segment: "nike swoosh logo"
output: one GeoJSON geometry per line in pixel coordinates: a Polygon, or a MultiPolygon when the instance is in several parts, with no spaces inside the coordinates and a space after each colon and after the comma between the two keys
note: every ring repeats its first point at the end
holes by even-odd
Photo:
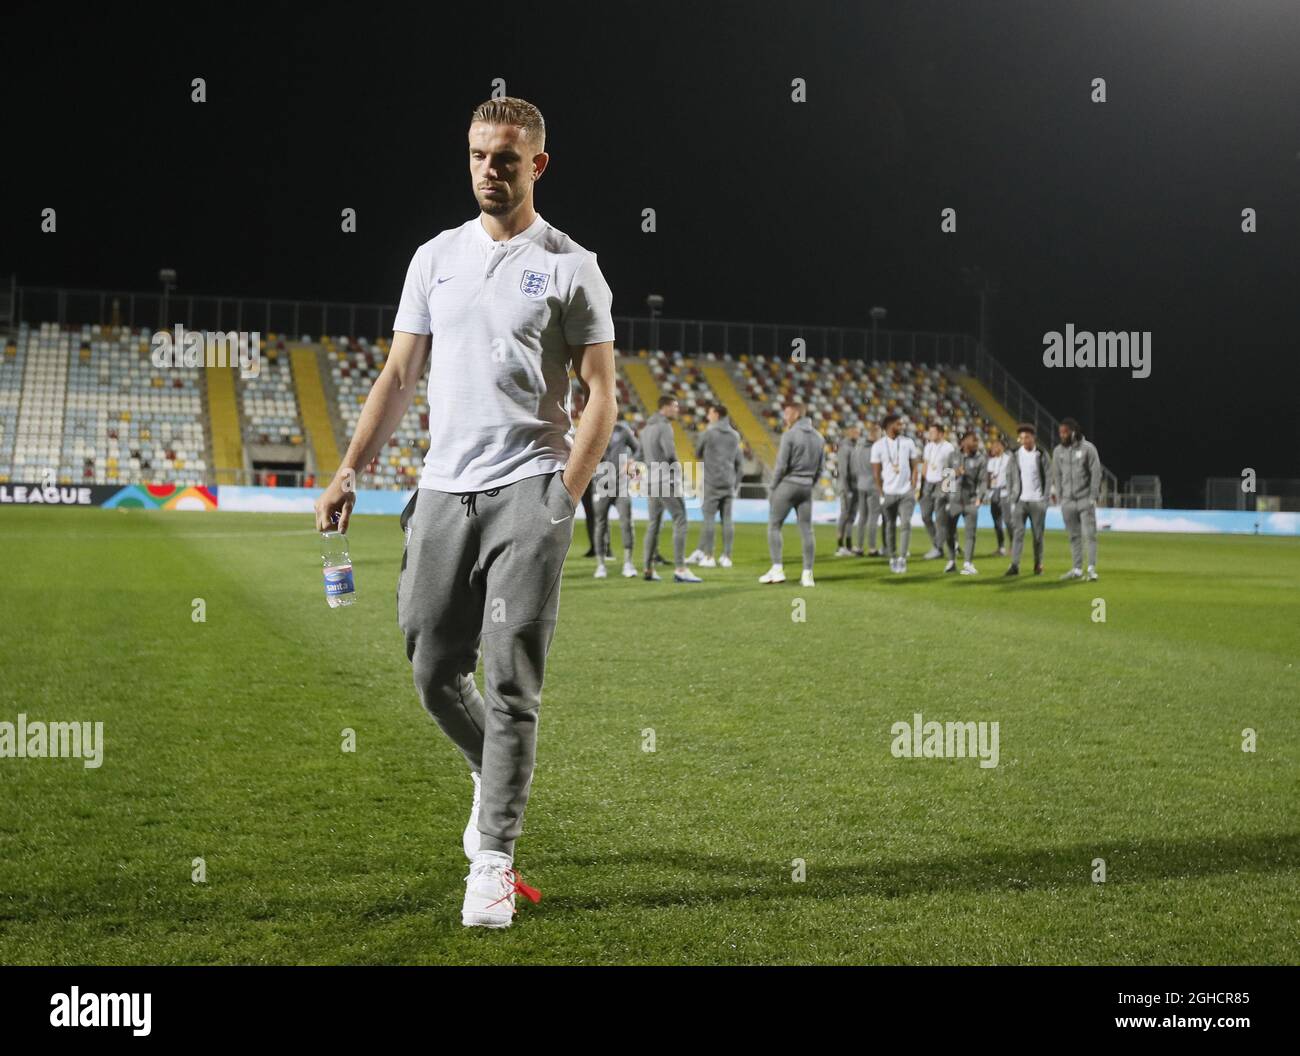
{"type": "Polygon", "coordinates": [[[569,519],[569,515],[564,518],[557,519],[551,518],[551,524],[556,524],[561,523],[569,519]]]}
{"type": "Polygon", "coordinates": [[[450,276],[445,278],[439,278],[435,281],[438,286],[454,277],[455,276],[450,276]]]}

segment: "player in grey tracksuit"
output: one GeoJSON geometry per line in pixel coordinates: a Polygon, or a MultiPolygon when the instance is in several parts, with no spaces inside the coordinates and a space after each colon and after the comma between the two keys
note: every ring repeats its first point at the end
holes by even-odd
{"type": "Polygon", "coordinates": [[[651,581],[660,579],[654,568],[653,557],[656,550],[663,514],[666,509],[673,521],[674,581],[679,582],[701,582],[686,566],[687,513],[683,496],[684,492],[681,464],[677,457],[672,422],[677,416],[679,408],[678,401],[671,396],[661,396],[657,413],[650,416],[640,435],[643,458],[649,468],[649,519],[644,547],[644,578],[651,581]]]}
{"type": "Polygon", "coordinates": [[[1072,567],[1061,579],[1097,579],[1096,565],[1097,547],[1096,506],[1100,498],[1102,478],[1101,465],[1096,447],[1083,437],[1078,422],[1068,417],[1060,423],[1058,430],[1061,443],[1053,453],[1051,472],[1052,501],[1059,500],[1071,547],[1072,567]]]}
{"type": "Polygon", "coordinates": [[[836,451],[835,491],[839,506],[837,522],[837,545],[836,556],[848,556],[852,551],[852,535],[854,523],[858,516],[858,492],[853,472],[853,462],[855,453],[861,445],[859,427],[851,424],[845,430],[836,451]]]}
{"type": "Polygon", "coordinates": [[[611,506],[616,510],[620,524],[624,555],[624,575],[636,575],[632,565],[634,548],[634,526],[632,516],[628,467],[641,459],[641,446],[630,425],[623,421],[617,421],[614,426],[605,452],[593,478],[594,547],[598,564],[595,577],[604,578],[604,565],[609,536],[609,513],[611,506]]]}
{"type": "Polygon", "coordinates": [[[979,507],[987,497],[987,456],[978,447],[978,438],[974,432],[968,432],[961,437],[960,448],[947,456],[942,487],[947,499],[945,529],[941,537],[948,553],[948,561],[944,572],[954,571],[956,567],[957,518],[963,518],[965,523],[965,538],[964,561],[961,571],[963,575],[975,574],[976,570],[973,564],[979,507]]]}
{"type": "Polygon", "coordinates": [[[877,532],[883,528],[883,515],[880,490],[876,483],[871,464],[871,447],[880,436],[880,427],[873,424],[868,427],[866,438],[858,443],[853,453],[852,475],[857,493],[857,515],[853,553],[858,556],[864,556],[864,533],[866,537],[866,556],[878,557],[882,554],[877,544],[877,532]]]}
{"type": "Polygon", "coordinates": [[[1043,557],[1045,518],[1051,486],[1051,465],[1045,448],[1037,444],[1036,429],[1032,424],[1024,423],[1018,427],[1020,447],[1011,452],[1007,467],[1004,504],[1008,511],[1008,524],[1011,534],[1011,562],[1004,575],[1011,576],[1018,575],[1024,546],[1025,520],[1029,520],[1033,542],[1034,575],[1041,574],[1043,570],[1043,557]],[[1034,473],[1036,468],[1039,499],[1025,498],[1025,475],[1034,473]],[[1029,462],[1029,468],[1022,471],[1021,464],[1022,458],[1029,462]]]}
{"type": "Polygon", "coordinates": [[[703,482],[701,496],[702,523],[697,549],[687,560],[697,560],[705,567],[713,567],[714,519],[720,515],[722,523],[722,555],[725,566],[730,564],[734,535],[733,502],[743,474],[743,455],[740,435],[732,426],[726,408],[720,404],[711,404],[706,413],[709,424],[698,436],[695,446],[696,456],[703,464],[703,482]]]}
{"type": "Polygon", "coordinates": [[[805,415],[802,404],[792,403],[782,409],[787,428],[782,437],[772,478],[768,527],[768,538],[772,567],[760,582],[781,582],[784,578],[782,567],[783,542],[782,526],[791,509],[795,510],[802,541],[802,561],[804,585],[813,585],[811,581],[815,552],[815,542],[812,521],[812,490],[822,474],[825,457],[825,441],[805,415]]]}

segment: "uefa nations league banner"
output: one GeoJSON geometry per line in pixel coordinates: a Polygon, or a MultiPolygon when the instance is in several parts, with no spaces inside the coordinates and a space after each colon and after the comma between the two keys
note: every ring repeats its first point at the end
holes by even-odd
{"type": "Polygon", "coordinates": [[[125,508],[187,510],[209,510],[217,508],[217,487],[161,485],[49,485],[35,483],[0,483],[0,508],[7,506],[94,506],[106,508],[125,508]]]}
{"type": "MultiPolygon", "coordinates": [[[[1300,536],[1300,514],[1238,511],[1166,510],[1139,510],[1104,508],[1097,508],[1098,530],[1126,532],[1164,532],[1300,536]]],[[[279,512],[311,515],[322,489],[221,486],[221,511],[279,512]]],[[[358,490],[355,514],[400,515],[410,496],[410,491],[358,490]]],[[[734,501],[733,518],[737,523],[767,523],[769,503],[761,499],[740,499],[734,501]]],[[[814,522],[836,524],[839,506],[836,502],[814,502],[814,522]]],[[[636,497],[632,498],[633,520],[645,521],[648,517],[648,499],[636,497]]],[[[1054,506],[1047,511],[1046,527],[1050,529],[1064,529],[1060,509],[1054,506]]],[[[685,500],[691,522],[701,520],[699,498],[685,500]]],[[[979,510],[979,527],[992,530],[991,514],[986,506],[979,510]]],[[[913,514],[912,525],[921,527],[919,508],[913,514]]],[[[580,504],[575,515],[582,520],[583,510],[580,504]]],[[[611,510],[611,520],[618,520],[611,510]]]]}

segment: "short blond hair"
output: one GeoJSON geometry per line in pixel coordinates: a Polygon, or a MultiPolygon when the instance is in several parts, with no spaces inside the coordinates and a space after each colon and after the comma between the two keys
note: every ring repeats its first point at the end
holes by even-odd
{"type": "Polygon", "coordinates": [[[542,114],[536,106],[520,98],[506,96],[485,101],[476,108],[471,117],[471,124],[480,123],[517,126],[522,130],[525,138],[541,153],[545,147],[545,126],[542,114]]]}

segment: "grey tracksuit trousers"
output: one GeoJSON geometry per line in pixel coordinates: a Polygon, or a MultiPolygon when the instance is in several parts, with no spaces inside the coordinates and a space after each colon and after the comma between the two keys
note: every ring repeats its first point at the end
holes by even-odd
{"type": "Polygon", "coordinates": [[[947,515],[948,497],[942,490],[942,482],[932,482],[923,480],[920,507],[921,520],[930,542],[931,547],[940,551],[944,549],[948,516],[947,515]]]}
{"type": "Polygon", "coordinates": [[[837,522],[837,541],[846,546],[850,543],[854,525],[858,517],[859,492],[854,488],[850,487],[838,493],[839,507],[837,522]]]}
{"type": "Polygon", "coordinates": [[[626,495],[616,496],[597,496],[594,500],[595,531],[593,544],[598,560],[602,560],[608,546],[610,530],[609,523],[609,513],[611,506],[616,510],[621,530],[625,560],[630,561],[634,550],[635,536],[630,497],[626,495]]]}
{"type": "Polygon", "coordinates": [[[1025,531],[1025,518],[1029,519],[1032,534],[1034,567],[1042,565],[1043,555],[1045,519],[1048,503],[1044,501],[1020,501],[1011,506],[1009,524],[1012,540],[1010,565],[1018,568],[1023,554],[1025,531]]]}
{"type": "Polygon", "coordinates": [[[802,568],[809,571],[814,567],[815,541],[812,523],[812,486],[783,479],[771,493],[768,529],[769,550],[773,566],[782,563],[783,548],[782,527],[791,509],[795,510],[802,543],[802,568]]]}
{"type": "Polygon", "coordinates": [[[400,518],[407,538],[397,590],[398,617],[421,703],[481,777],[479,824],[481,849],[512,853],[521,829],[533,774],[539,708],[547,655],[557,621],[562,569],[573,534],[575,504],[556,470],[489,491],[459,494],[420,488],[400,518]],[[473,677],[481,656],[484,668],[484,691],[481,696],[473,677]]]}
{"type": "Polygon", "coordinates": [[[1072,557],[1072,567],[1081,569],[1085,567],[1084,557],[1086,552],[1086,566],[1095,566],[1097,558],[1097,536],[1095,503],[1087,501],[1062,500],[1061,509],[1070,544],[1072,557]]]}
{"type": "Polygon", "coordinates": [[[990,492],[988,502],[990,512],[996,536],[998,549],[1003,549],[1006,541],[1006,536],[1011,530],[1011,506],[1006,497],[1005,488],[999,488],[990,492]]]}
{"type": "Polygon", "coordinates": [[[972,499],[969,503],[962,505],[954,502],[942,508],[946,522],[942,541],[946,548],[950,560],[955,560],[958,531],[957,523],[960,516],[965,522],[965,547],[963,553],[965,562],[972,562],[974,557],[978,514],[976,502],[972,499]]]}
{"type": "Polygon", "coordinates": [[[722,541],[723,555],[730,558],[732,551],[734,537],[733,510],[733,496],[730,491],[723,494],[704,495],[702,499],[702,524],[699,543],[699,549],[706,555],[713,556],[715,518],[720,514],[722,523],[722,541]]]}
{"type": "Polygon", "coordinates": [[[882,508],[884,519],[885,555],[890,558],[904,558],[907,554],[910,543],[911,519],[916,503],[914,494],[910,489],[906,494],[885,495],[882,500],[882,508]]]}
{"type": "Polygon", "coordinates": [[[687,512],[684,500],[680,497],[657,497],[651,496],[648,501],[649,505],[649,517],[644,548],[645,568],[652,568],[653,555],[657,552],[659,534],[663,515],[666,509],[672,518],[673,524],[672,533],[673,537],[674,567],[679,568],[685,566],[687,527],[687,512]]]}
{"type": "Polygon", "coordinates": [[[855,549],[864,551],[864,534],[868,536],[869,544],[865,547],[866,551],[877,551],[878,530],[881,524],[882,514],[881,498],[874,488],[869,490],[858,489],[857,521],[855,527],[855,549]]]}

